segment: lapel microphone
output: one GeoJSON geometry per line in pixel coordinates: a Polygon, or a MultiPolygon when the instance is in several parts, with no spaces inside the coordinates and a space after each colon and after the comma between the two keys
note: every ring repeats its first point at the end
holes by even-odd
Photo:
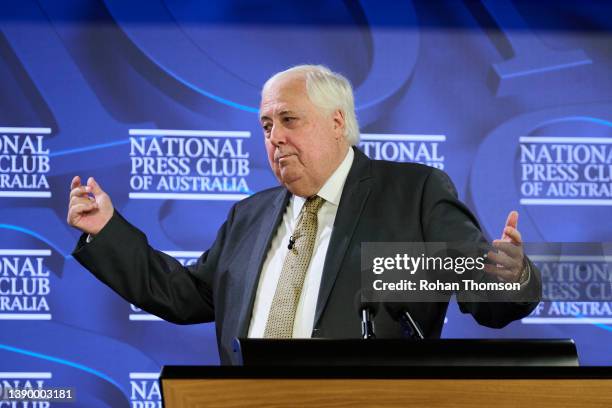
{"type": "Polygon", "coordinates": [[[292,234],[289,239],[289,242],[287,248],[290,250],[292,250],[296,242],[296,239],[292,234]]]}

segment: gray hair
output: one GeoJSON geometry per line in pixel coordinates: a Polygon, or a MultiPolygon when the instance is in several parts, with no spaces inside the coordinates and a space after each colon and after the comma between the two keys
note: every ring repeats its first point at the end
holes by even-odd
{"type": "Polygon", "coordinates": [[[312,103],[326,112],[330,113],[338,109],[342,112],[345,120],[345,127],[344,136],[350,146],[359,144],[359,127],[355,111],[352,86],[347,78],[340,74],[332,71],[324,65],[298,65],[277,73],[267,80],[262,89],[262,94],[271,83],[285,76],[293,74],[302,74],[305,78],[308,97],[312,103]]]}

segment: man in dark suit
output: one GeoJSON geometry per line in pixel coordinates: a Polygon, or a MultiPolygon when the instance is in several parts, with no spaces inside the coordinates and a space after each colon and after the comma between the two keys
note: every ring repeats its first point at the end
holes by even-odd
{"type": "MultiPolygon", "coordinates": [[[[203,254],[195,265],[184,267],[174,259],[150,247],[144,234],[128,223],[113,207],[110,198],[92,178],[83,186],[77,176],[72,181],[68,223],[84,232],[74,252],[75,258],[101,280],[134,304],[169,321],[181,324],[215,321],[221,362],[225,364],[236,363],[232,348],[233,337],[301,337],[354,338],[360,336],[360,322],[352,300],[361,288],[361,242],[419,242],[484,241],[476,219],[460,201],[449,178],[441,171],[421,165],[370,160],[357,149],[358,131],[350,85],[345,78],[320,66],[298,66],[273,76],[263,87],[260,115],[270,166],[282,186],[258,193],[234,205],[211,248],[203,254]]],[[[540,278],[520,250],[489,254],[495,265],[486,271],[500,280],[521,283],[521,290],[540,293],[540,278]]],[[[460,302],[460,308],[485,326],[501,327],[530,313],[536,303],[494,303],[460,302]]],[[[405,304],[427,338],[440,337],[448,301],[405,304]]],[[[384,309],[374,320],[378,337],[401,337],[402,329],[384,309]]],[[[501,239],[520,247],[522,238],[516,228],[518,213],[509,214],[501,239]]]]}

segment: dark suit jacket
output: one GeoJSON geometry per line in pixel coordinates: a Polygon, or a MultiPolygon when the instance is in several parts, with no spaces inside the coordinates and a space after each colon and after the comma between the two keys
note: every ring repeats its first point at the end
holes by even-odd
{"type": "MultiPolygon", "coordinates": [[[[82,236],[73,255],[79,262],[128,301],[168,321],[183,324],[215,321],[220,358],[223,364],[237,363],[232,351],[232,338],[247,336],[260,271],[271,241],[291,195],[283,186],[256,193],[234,205],[210,249],[204,253],[195,265],[184,267],[170,257],[150,247],[144,234],[131,225],[117,212],[91,243],[86,245],[82,236]]],[[[360,268],[360,242],[417,242],[482,241],[483,237],[475,218],[458,199],[454,186],[446,174],[433,168],[416,164],[373,161],[355,148],[355,158],[343,190],[325,262],[315,316],[313,337],[338,338],[358,338],[361,333],[360,322],[353,300],[361,285],[360,268]]],[[[463,313],[471,313],[480,324],[492,327],[501,327],[530,313],[537,303],[459,303],[463,313]]],[[[420,325],[426,337],[435,338],[440,336],[448,302],[409,304],[410,312],[420,325]]],[[[384,310],[380,310],[375,321],[377,336],[381,338],[401,337],[402,329],[384,310]]],[[[542,284],[536,272],[531,277],[528,289],[540,292],[542,284]]]]}

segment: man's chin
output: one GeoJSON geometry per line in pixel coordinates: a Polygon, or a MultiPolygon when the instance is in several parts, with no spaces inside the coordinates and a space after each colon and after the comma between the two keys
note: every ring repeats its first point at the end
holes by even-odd
{"type": "Polygon", "coordinates": [[[304,182],[302,178],[291,181],[293,182],[282,182],[282,185],[294,195],[302,197],[307,198],[312,196],[318,192],[318,190],[308,183],[304,182]]]}
{"type": "Polygon", "coordinates": [[[302,177],[302,175],[295,171],[292,171],[292,169],[284,168],[286,169],[281,169],[277,177],[279,180],[281,184],[286,185],[286,186],[291,184],[298,183],[302,177]]]}
{"type": "Polygon", "coordinates": [[[299,188],[300,182],[300,178],[298,177],[292,178],[286,177],[284,177],[280,179],[280,183],[288,189],[291,190],[295,188],[299,188]]]}

